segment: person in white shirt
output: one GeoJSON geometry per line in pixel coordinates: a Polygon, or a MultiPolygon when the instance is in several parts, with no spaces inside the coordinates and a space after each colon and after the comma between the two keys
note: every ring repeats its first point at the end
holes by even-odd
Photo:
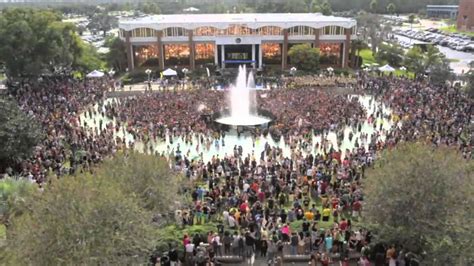
{"type": "Polygon", "coordinates": [[[185,257],[185,261],[189,262],[192,261],[193,255],[194,250],[195,246],[193,243],[188,243],[185,247],[186,252],[185,257]]]}

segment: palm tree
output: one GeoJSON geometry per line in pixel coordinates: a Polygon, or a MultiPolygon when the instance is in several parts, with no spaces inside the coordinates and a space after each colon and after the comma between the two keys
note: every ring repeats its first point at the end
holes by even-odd
{"type": "Polygon", "coordinates": [[[388,13],[391,15],[393,15],[395,13],[396,9],[396,7],[394,3],[389,3],[386,8],[388,13]]]}
{"type": "Polygon", "coordinates": [[[354,51],[356,51],[356,57],[355,55],[356,61],[354,62],[354,66],[357,67],[359,66],[360,51],[368,47],[366,43],[362,40],[358,39],[352,41],[351,46],[353,51],[352,53],[354,56],[354,51]]]}
{"type": "Polygon", "coordinates": [[[427,50],[424,56],[424,69],[427,70],[428,70],[436,65],[438,65],[442,63],[444,56],[439,50],[438,48],[432,45],[427,46],[427,50]]]}

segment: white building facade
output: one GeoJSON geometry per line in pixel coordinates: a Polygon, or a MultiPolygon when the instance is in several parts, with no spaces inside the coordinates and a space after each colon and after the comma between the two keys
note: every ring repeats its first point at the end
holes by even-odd
{"type": "Polygon", "coordinates": [[[278,65],[285,70],[290,64],[288,56],[288,51],[293,45],[306,43],[321,50],[321,64],[343,67],[349,66],[350,41],[356,38],[356,20],[347,18],[326,16],[317,13],[285,14],[267,13],[269,14],[197,14],[163,15],[127,20],[120,20],[119,25],[120,31],[119,35],[126,45],[128,65],[129,70],[142,66],[156,66],[162,69],[169,66],[186,66],[193,69],[198,65],[213,64],[220,68],[232,67],[242,64],[246,64],[254,68],[261,68],[268,65],[278,65]]]}

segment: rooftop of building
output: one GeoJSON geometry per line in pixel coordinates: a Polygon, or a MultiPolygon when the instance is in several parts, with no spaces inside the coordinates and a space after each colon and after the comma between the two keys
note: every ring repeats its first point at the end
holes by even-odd
{"type": "Polygon", "coordinates": [[[320,13],[239,13],[237,14],[234,13],[230,14],[190,14],[168,15],[159,15],[120,20],[119,27],[128,30],[139,27],[148,27],[157,29],[161,29],[169,27],[180,26],[188,29],[205,26],[212,26],[218,28],[224,28],[234,24],[243,25],[252,28],[257,28],[263,26],[277,26],[285,28],[301,25],[301,26],[322,27],[332,25],[348,28],[355,26],[356,22],[354,19],[341,17],[329,16],[325,16],[320,13]]]}
{"type": "Polygon", "coordinates": [[[456,9],[460,6],[456,5],[427,5],[427,8],[456,8],[456,9]]]}

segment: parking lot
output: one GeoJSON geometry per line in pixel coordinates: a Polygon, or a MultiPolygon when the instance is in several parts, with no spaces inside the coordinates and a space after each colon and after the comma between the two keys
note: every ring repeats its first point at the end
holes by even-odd
{"type": "MultiPolygon", "coordinates": [[[[469,36],[457,33],[446,33],[442,32],[438,29],[432,28],[424,30],[402,29],[395,30],[393,34],[404,36],[410,39],[412,39],[451,48],[453,50],[467,52],[474,52],[474,37],[469,37],[469,36]]],[[[400,42],[400,45],[405,48],[409,48],[411,43],[412,42],[400,42]]]]}

